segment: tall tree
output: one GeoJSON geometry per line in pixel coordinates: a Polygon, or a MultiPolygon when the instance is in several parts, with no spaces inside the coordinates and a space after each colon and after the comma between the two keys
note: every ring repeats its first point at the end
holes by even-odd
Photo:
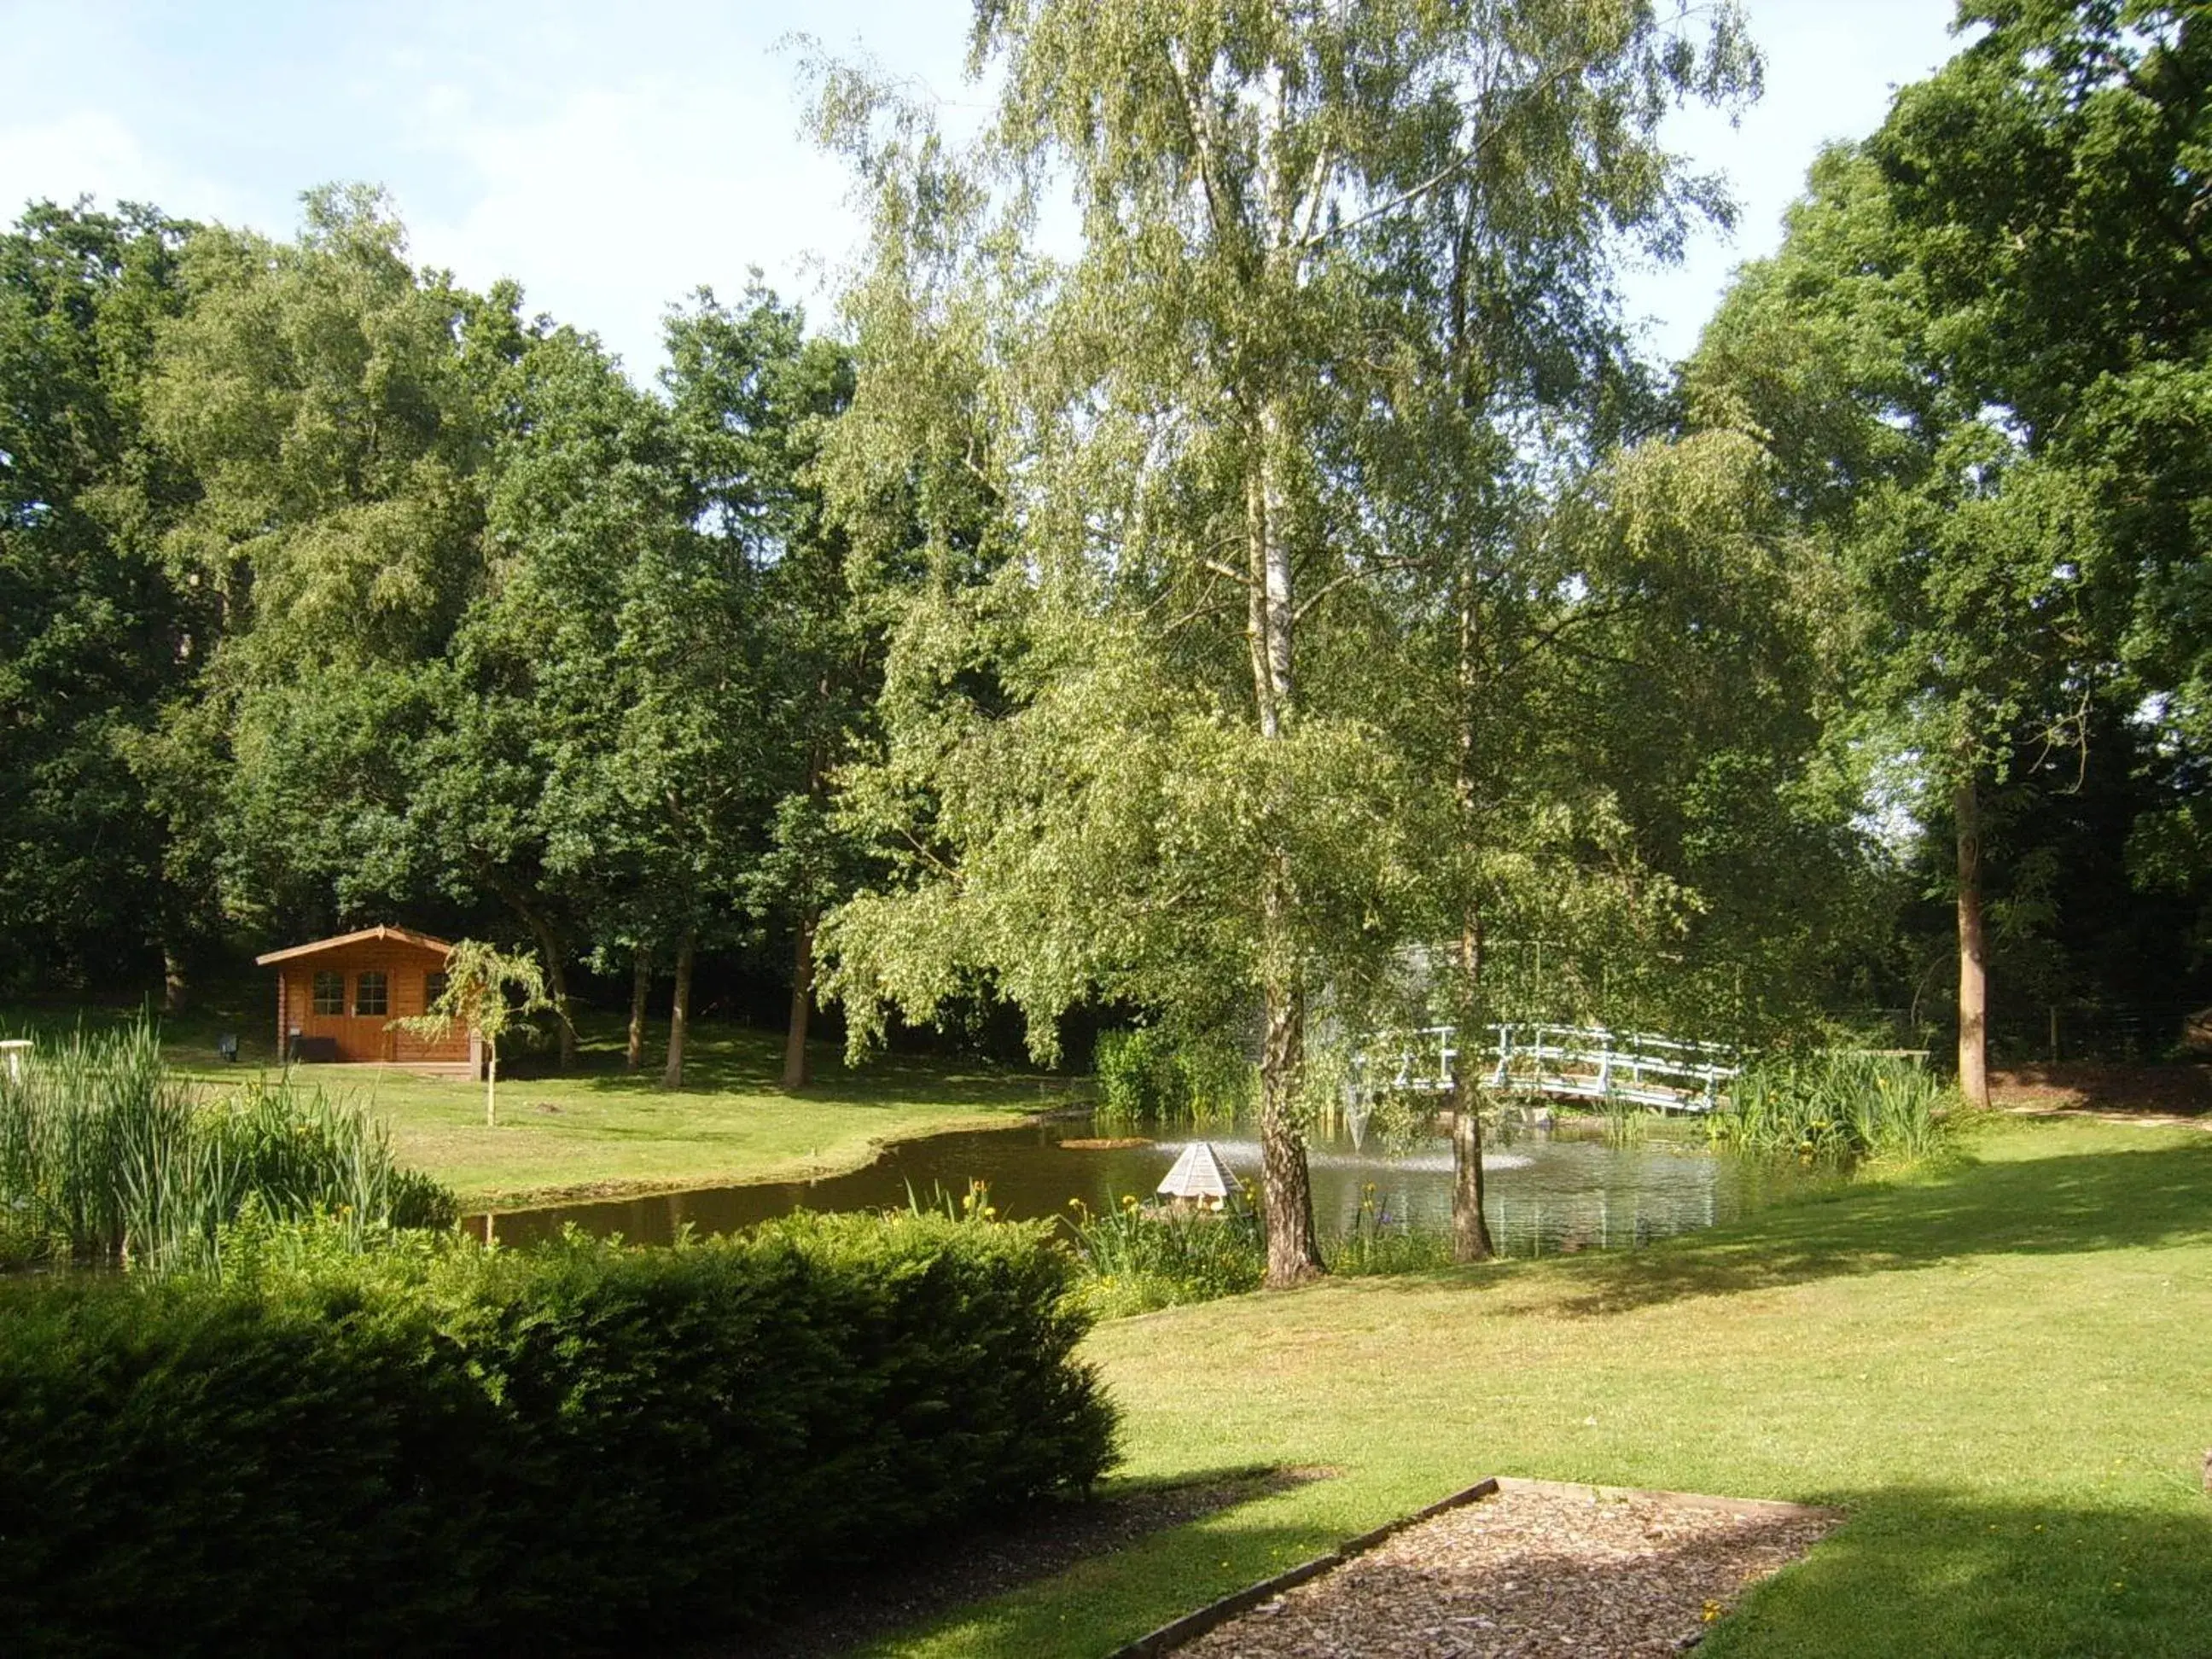
{"type": "MultiPolygon", "coordinates": [[[[1671,97],[1736,92],[1753,70],[1731,8],[1698,22],[1629,0],[1408,9],[989,0],[976,9],[973,61],[1005,76],[991,154],[1006,167],[1017,237],[1048,184],[1065,183],[1081,216],[1081,252],[1064,270],[1027,266],[1000,240],[985,398],[1004,424],[977,462],[1004,507],[1018,556],[979,595],[933,592],[910,613],[893,663],[891,763],[862,797],[914,839],[909,886],[845,907],[835,932],[846,988],[927,1012],[959,970],[988,973],[1031,1014],[1033,1046],[1050,1049],[1052,1015],[1085,994],[1130,996],[1218,1023],[1256,1003],[1268,1283],[1291,1285],[1320,1270],[1300,1130],[1307,1004],[1315,989],[1367,981],[1408,924],[1401,805],[1412,775],[1371,719],[1396,646],[1384,611],[1358,601],[1405,562],[1357,462],[1409,372],[1407,267],[1443,257],[1455,193],[1564,216],[1596,239],[1678,213],[1684,182],[1655,138],[1671,97]]],[[[846,112],[872,108],[833,82],[846,112]]]]}
{"type": "MultiPolygon", "coordinates": [[[[1787,497],[1856,573],[1866,604],[1864,732],[1881,736],[1924,783],[1921,821],[1950,839],[1958,946],[1959,1077],[1970,1098],[1985,1099],[1989,1010],[1986,818],[1994,792],[2088,738],[2103,705],[2132,702],[2179,747],[2193,744],[2200,665],[2202,447],[2172,441],[2204,397],[2209,264],[2197,241],[2212,45],[2193,6],[2051,3],[1963,6],[1979,37],[1933,78],[1902,92],[1884,128],[1862,146],[1824,157],[1777,259],[1747,270],[1710,331],[1690,380],[1693,404],[1762,435],[1778,457],[1787,497]]],[[[2145,824],[2145,863],[2154,865],[2163,825],[2145,824]]]]}
{"type": "Polygon", "coordinates": [[[704,289],[668,320],[671,364],[664,375],[699,526],[750,569],[761,705],[756,715],[765,823],[741,886],[751,914],[789,930],[792,988],[782,1076],[786,1088],[808,1083],[806,1042],[814,994],[814,936],[823,913],[852,890],[854,853],[829,814],[832,775],[863,729],[880,674],[879,631],[848,577],[843,528],[827,515],[815,471],[825,426],[847,405],[852,387],[849,357],[835,342],[805,337],[804,314],[756,285],[734,310],[704,289]]]}
{"type": "Polygon", "coordinates": [[[204,608],[170,576],[161,556],[161,532],[191,497],[192,477],[159,447],[146,427],[144,387],[160,327],[185,304],[179,264],[191,228],[149,208],[127,205],[114,212],[35,205],[0,240],[0,977],[16,981],[130,972],[159,952],[172,1005],[183,995],[185,955],[211,920],[187,871],[172,866],[159,805],[132,764],[165,702],[177,695],[209,644],[204,608]]]}
{"type": "Polygon", "coordinates": [[[165,536],[165,554],[185,582],[209,596],[215,623],[189,698],[171,704],[149,768],[173,803],[173,831],[184,846],[204,849],[229,914],[250,923],[332,921],[438,887],[437,851],[407,833],[416,800],[415,744],[437,726],[444,654],[460,617],[483,582],[482,479],[492,439],[485,393],[518,343],[512,293],[483,301],[406,264],[402,231],[373,192],[329,190],[308,198],[307,230],[295,245],[216,228],[196,235],[184,261],[190,308],[164,330],[147,399],[151,428],[201,479],[200,495],[165,536]]]}
{"type": "MultiPolygon", "coordinates": [[[[2182,0],[2051,0],[1996,5],[1975,0],[1960,15],[1983,32],[1939,74],[1906,90],[1868,149],[1881,171],[1948,372],[2001,417],[2025,465],[2014,477],[2076,620],[2051,725],[2077,750],[2089,741],[2100,702],[2130,703],[2169,753],[2212,759],[2212,615],[2205,609],[2203,500],[2212,483],[2203,446],[2186,436],[2212,408],[2212,255],[2202,224],[2212,185],[2212,30],[2201,7],[2182,0]]],[[[2147,877],[2187,888],[2165,850],[2200,839],[2203,793],[2186,791],[2143,816],[2137,858],[2147,877]]],[[[1960,797],[1960,846],[1977,846],[1972,801],[1960,797]]],[[[2018,772],[2033,771],[2048,733],[2029,731],[2018,772]]]]}

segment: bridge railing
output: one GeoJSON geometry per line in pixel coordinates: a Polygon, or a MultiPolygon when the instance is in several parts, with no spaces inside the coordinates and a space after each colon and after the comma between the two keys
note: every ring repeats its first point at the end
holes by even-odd
{"type": "Polygon", "coordinates": [[[1455,1086],[1461,1051],[1457,1027],[1440,1025],[1374,1032],[1352,1057],[1349,1091],[1356,1101],[1393,1093],[1450,1093],[1455,1086]]]}
{"type": "MultiPolygon", "coordinates": [[[[1620,1101],[1676,1110],[1713,1110],[1740,1070],[1734,1050],[1646,1033],[1618,1033],[1603,1028],[1541,1024],[1506,1024],[1487,1028],[1495,1039],[1495,1058],[1486,1079],[1492,1090],[1620,1101]]],[[[1386,1094],[1452,1092],[1463,1053],[1456,1027],[1439,1025],[1373,1032],[1353,1056],[1346,1094],[1355,1107],[1386,1094]]]]}
{"type": "Polygon", "coordinates": [[[1492,1028],[1497,1036],[1496,1062],[1489,1079],[1492,1089],[1624,1101],[1679,1110],[1707,1111],[1717,1108],[1726,1085],[1740,1073],[1733,1050],[1644,1033],[1617,1033],[1602,1028],[1539,1024],[1506,1024],[1492,1028]]]}

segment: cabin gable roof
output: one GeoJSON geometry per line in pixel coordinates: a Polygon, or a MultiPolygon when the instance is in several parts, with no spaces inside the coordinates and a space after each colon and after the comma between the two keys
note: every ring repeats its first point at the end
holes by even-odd
{"type": "Polygon", "coordinates": [[[393,942],[446,956],[452,950],[451,943],[410,929],[383,925],[268,952],[256,957],[257,965],[268,965],[362,944],[393,942]]]}

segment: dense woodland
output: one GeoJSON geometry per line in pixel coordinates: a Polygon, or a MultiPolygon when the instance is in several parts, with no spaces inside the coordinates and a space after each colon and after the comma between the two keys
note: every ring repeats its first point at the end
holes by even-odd
{"type": "Polygon", "coordinates": [[[292,240],[168,218],[155,205],[33,204],[0,241],[0,983],[20,996],[191,991],[257,950],[384,919],[527,947],[560,1000],[629,1009],[632,1060],[680,1079],[684,1012],[708,977],[734,1006],[836,1004],[852,1037],[1015,1010],[1048,1060],[1071,1014],[1144,1018],[1250,1048],[1269,1109],[1291,1115],[1336,1030],[1407,1012],[1572,1014],[1762,1042],[1838,1031],[1940,1048],[1984,991],[1998,1058],[2167,1049],[2209,1001],[2212,446],[2212,34],[2194,5],[1979,0],[1947,69],[1901,93],[1881,131],[1820,158],[1778,255],[1747,266],[1687,362],[1643,361],[1615,291],[1623,259],[1665,255],[1729,202],[1660,142],[1670,106],[1755,97],[1759,60],[1733,11],[1528,0],[1478,28],[1451,8],[1298,12],[1008,0],[980,9],[975,48],[1000,112],[970,148],[859,70],[810,68],[821,138],[850,159],[872,235],[831,314],[699,289],[669,311],[666,371],[641,386],[586,332],[411,264],[395,209],[370,189],[316,190],[292,240]],[[1076,205],[1080,246],[1049,258],[1030,231],[1055,195],[1076,205]]]}

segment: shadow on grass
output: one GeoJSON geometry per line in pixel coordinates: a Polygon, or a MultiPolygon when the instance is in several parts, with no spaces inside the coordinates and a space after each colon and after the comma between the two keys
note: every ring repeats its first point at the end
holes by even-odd
{"type": "MultiPolygon", "coordinates": [[[[2212,1505],[2181,1492],[2170,1508],[2118,1507],[2057,1498],[2046,1504],[1929,1489],[1887,1488],[1838,1496],[1848,1521],[1781,1573],[1756,1585],[1699,1650],[1717,1656],[1929,1655],[1969,1659],[2100,1655],[2202,1659],[2212,1648],[2212,1505]]],[[[1522,1652],[1484,1641],[1539,1642],[1544,1650],[1588,1651],[1565,1620],[1578,1601],[1603,1625],[1620,1596],[1656,1593],[1675,1603],[1668,1621],[1697,1634],[1703,1599],[1731,1600],[1741,1570],[1764,1553],[1768,1565],[1805,1547],[1805,1524],[1753,1516],[1735,1529],[1654,1542],[1662,1570],[1624,1574],[1535,1533],[1527,1553],[1455,1563],[1449,1556],[1402,1571],[1384,1565],[1362,1597],[1374,1610],[1374,1652],[1522,1652]],[[1454,1639],[1444,1647],[1401,1644],[1443,1623],[1454,1639]]],[[[1339,1542],[1315,1528],[1240,1525],[1232,1514],[1151,1538],[870,1648],[870,1653],[959,1654],[964,1659],[1036,1659],[1104,1654],[1154,1626],[1339,1542]]],[[[1592,1627],[1579,1638],[1602,1647],[1607,1631],[1592,1627]]]]}
{"type": "MultiPolygon", "coordinates": [[[[872,1639],[1055,1575],[1085,1559],[1108,1556],[1145,1538],[1250,1502],[1285,1493],[1338,1473],[1326,1468],[1250,1466],[1200,1471],[1170,1481],[1120,1482],[1091,1499],[1045,1502],[996,1517],[972,1532],[932,1542],[861,1575],[841,1574],[824,1580],[769,1630],[748,1634],[740,1651],[760,1659],[829,1659],[872,1639]]],[[[693,1659],[708,1659],[734,1651],[726,1642],[702,1644],[693,1659]]]]}
{"type": "Polygon", "coordinates": [[[1583,1258],[1562,1311],[1598,1316],[1698,1297],[1790,1285],[1829,1278],[1913,1268],[1971,1256],[2054,1255],[2170,1245],[2212,1237],[2212,1139],[2200,1143],[1966,1165],[1927,1181],[1858,1188],[1762,1212],[1755,1218],[1714,1233],[1680,1237],[1656,1249],[1583,1258]]]}
{"type": "Polygon", "coordinates": [[[1714,1656],[1929,1654],[1963,1658],[2099,1655],[2202,1659],[2212,1648],[2212,1502],[2181,1490],[2170,1508],[2123,1507],[2058,1498],[2046,1504],[1934,1490],[1888,1488],[1841,1497],[1850,1520],[1796,1567],[1754,1592],[1702,1650],[1714,1656]]]}
{"type": "Polygon", "coordinates": [[[2001,1105],[2033,1109],[2060,1109],[2121,1116],[2151,1112],[2197,1117],[2212,1112],[2212,1067],[2200,1063],[2130,1064],[2069,1060],[2055,1064],[2033,1064],[1996,1072],[1990,1078],[1993,1098],[2001,1105]]]}

